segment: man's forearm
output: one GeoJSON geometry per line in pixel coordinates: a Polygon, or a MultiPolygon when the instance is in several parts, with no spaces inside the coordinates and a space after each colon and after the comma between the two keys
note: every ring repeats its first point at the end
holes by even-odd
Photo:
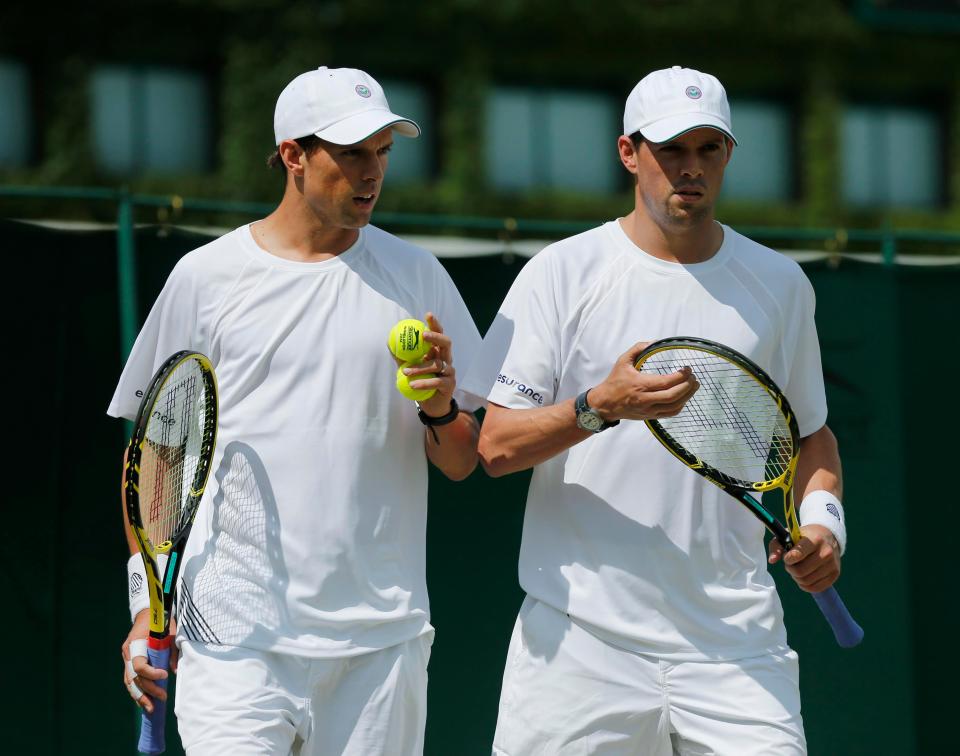
{"type": "Polygon", "coordinates": [[[826,490],[842,500],[842,468],[836,439],[826,424],[820,430],[801,440],[799,461],[794,489],[799,503],[808,492],[816,490],[826,490]]]}
{"type": "Polygon", "coordinates": [[[531,409],[509,409],[493,404],[489,404],[480,436],[479,453],[481,462],[489,475],[497,477],[530,468],[559,454],[594,434],[577,427],[573,399],[555,405],[531,409]]]}
{"type": "Polygon", "coordinates": [[[461,480],[469,476],[476,467],[478,458],[477,451],[479,432],[479,424],[473,414],[468,412],[461,412],[453,422],[440,426],[427,426],[426,431],[426,452],[429,460],[449,478],[453,480],[461,480]],[[436,433],[436,441],[432,432],[436,433]]]}

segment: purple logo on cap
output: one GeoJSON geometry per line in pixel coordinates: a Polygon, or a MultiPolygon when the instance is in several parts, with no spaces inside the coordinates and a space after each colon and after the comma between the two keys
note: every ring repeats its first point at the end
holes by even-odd
{"type": "Polygon", "coordinates": [[[695,86],[688,86],[685,91],[686,96],[692,99],[697,99],[701,98],[702,94],[701,89],[695,86]]]}
{"type": "Polygon", "coordinates": [[[359,83],[355,88],[355,90],[360,97],[368,98],[371,96],[371,92],[369,88],[359,83]]]}

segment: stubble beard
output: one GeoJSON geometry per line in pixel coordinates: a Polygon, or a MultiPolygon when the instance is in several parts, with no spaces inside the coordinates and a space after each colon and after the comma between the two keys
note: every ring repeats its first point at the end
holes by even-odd
{"type": "Polygon", "coordinates": [[[352,202],[352,198],[348,198],[331,205],[322,205],[318,207],[310,203],[315,216],[328,226],[345,230],[358,230],[368,225],[371,221],[371,216],[354,207],[352,202]]]}
{"type": "Polygon", "coordinates": [[[691,208],[685,208],[681,209],[671,204],[668,199],[665,209],[665,216],[667,221],[673,226],[685,228],[696,226],[708,221],[712,218],[713,207],[707,205],[691,208]]]}
{"type": "Polygon", "coordinates": [[[665,228],[672,228],[678,231],[688,230],[711,220],[713,215],[713,205],[704,205],[697,207],[677,207],[672,201],[672,194],[660,204],[651,199],[644,200],[649,214],[658,220],[660,225],[665,228]]]}

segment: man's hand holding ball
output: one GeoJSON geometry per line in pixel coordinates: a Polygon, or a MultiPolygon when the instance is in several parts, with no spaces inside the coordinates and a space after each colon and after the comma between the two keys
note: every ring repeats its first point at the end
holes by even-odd
{"type": "Polygon", "coordinates": [[[430,416],[440,417],[450,412],[451,402],[456,385],[454,369],[452,365],[452,344],[450,338],[443,333],[442,326],[432,313],[426,313],[426,323],[413,319],[400,320],[391,330],[388,339],[389,350],[399,365],[396,381],[397,390],[405,397],[418,402],[422,411],[430,416]]]}

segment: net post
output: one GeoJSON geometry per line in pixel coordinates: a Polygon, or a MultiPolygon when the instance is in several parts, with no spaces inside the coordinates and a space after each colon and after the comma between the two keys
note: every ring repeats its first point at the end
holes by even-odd
{"type": "MultiPolygon", "coordinates": [[[[123,186],[117,193],[117,259],[118,299],[122,362],[126,362],[136,338],[138,305],[137,298],[137,281],[133,210],[133,199],[127,187],[123,186]]],[[[132,429],[132,423],[125,421],[125,432],[128,437],[132,429]]]]}
{"type": "Polygon", "coordinates": [[[882,253],[884,266],[891,267],[895,264],[897,251],[897,240],[895,232],[887,221],[883,232],[882,253]]]}
{"type": "Polygon", "coordinates": [[[133,216],[133,199],[127,187],[122,187],[117,193],[117,266],[119,301],[119,313],[121,336],[121,353],[124,359],[129,355],[136,337],[137,303],[135,247],[133,216]]]}

